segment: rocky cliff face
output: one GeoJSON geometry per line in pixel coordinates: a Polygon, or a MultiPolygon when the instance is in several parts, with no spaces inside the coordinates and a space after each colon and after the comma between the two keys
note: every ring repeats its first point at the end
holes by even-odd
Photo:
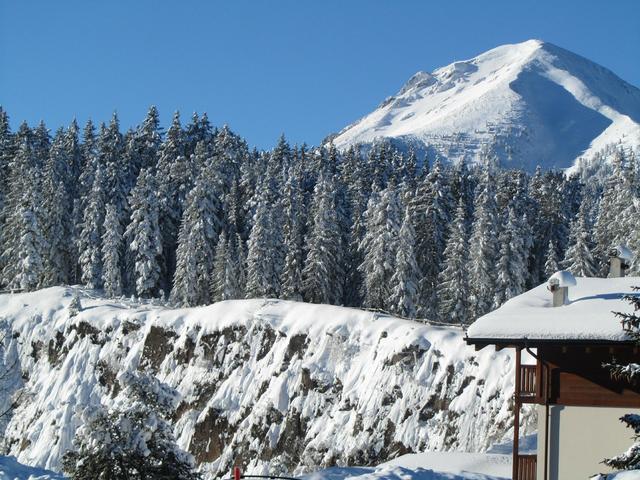
{"type": "MultiPolygon", "coordinates": [[[[183,398],[173,420],[179,444],[190,451],[206,472],[228,471],[235,461],[253,472],[302,471],[333,465],[373,465],[408,452],[431,450],[481,451],[509,435],[512,428],[513,361],[510,354],[486,348],[478,353],[463,343],[463,332],[458,328],[429,326],[353,309],[270,300],[230,301],[195,309],[171,309],[154,305],[102,299],[90,291],[81,291],[83,309],[75,316],[68,308],[74,289],[58,287],[31,293],[0,296],[0,323],[7,334],[2,357],[6,366],[18,362],[13,375],[4,380],[5,401],[11,394],[18,404],[5,427],[3,449],[25,463],[56,469],[63,453],[70,447],[84,407],[101,403],[108,406],[117,392],[117,377],[123,370],[143,369],[178,390],[183,398]]],[[[526,412],[522,421],[526,432],[533,427],[533,412],[526,412]]]]}

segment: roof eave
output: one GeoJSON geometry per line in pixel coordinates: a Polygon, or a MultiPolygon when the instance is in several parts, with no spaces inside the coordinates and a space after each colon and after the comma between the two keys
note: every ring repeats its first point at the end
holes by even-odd
{"type": "Polygon", "coordinates": [[[566,345],[579,346],[583,345],[590,346],[635,345],[635,340],[590,339],[575,339],[553,338],[491,338],[465,337],[465,342],[469,345],[473,345],[478,350],[490,345],[494,345],[499,350],[505,348],[534,348],[544,345],[556,345],[561,346],[566,345]]]}

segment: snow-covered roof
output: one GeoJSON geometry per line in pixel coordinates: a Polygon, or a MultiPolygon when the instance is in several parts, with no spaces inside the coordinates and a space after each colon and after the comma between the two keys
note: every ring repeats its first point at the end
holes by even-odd
{"type": "Polygon", "coordinates": [[[606,278],[589,278],[577,277],[575,285],[568,288],[569,301],[565,306],[552,307],[552,295],[545,283],[510,300],[496,310],[480,318],[469,327],[467,332],[468,340],[472,343],[482,340],[528,340],[603,341],[627,341],[631,340],[623,331],[620,320],[612,312],[633,312],[633,307],[621,297],[627,294],[634,294],[632,286],[640,286],[640,277],[606,278]]]}

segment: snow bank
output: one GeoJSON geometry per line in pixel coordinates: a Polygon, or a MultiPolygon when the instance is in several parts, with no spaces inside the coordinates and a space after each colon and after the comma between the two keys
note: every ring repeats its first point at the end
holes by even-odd
{"type": "Polygon", "coordinates": [[[638,294],[632,290],[632,286],[640,286],[640,277],[610,278],[586,278],[578,277],[575,286],[568,288],[569,304],[559,307],[552,307],[552,295],[547,288],[547,284],[543,284],[508,301],[500,308],[480,318],[468,328],[467,334],[470,339],[551,339],[603,341],[626,341],[630,339],[623,331],[620,321],[612,312],[632,312],[633,308],[627,301],[623,300],[623,295],[638,294]]]}
{"type": "Polygon", "coordinates": [[[56,473],[20,464],[14,457],[0,456],[0,480],[64,480],[64,477],[56,473]]]}
{"type": "Polygon", "coordinates": [[[594,477],[590,480],[640,480],[640,470],[629,470],[631,471],[626,471],[615,473],[600,475],[594,477]]]}
{"type": "Polygon", "coordinates": [[[494,480],[511,478],[511,455],[461,453],[455,452],[426,452],[418,454],[405,455],[373,468],[331,468],[305,476],[305,480],[340,480],[345,479],[356,480],[383,480],[494,480]]]}
{"type": "MultiPolygon", "coordinates": [[[[116,377],[129,370],[144,370],[179,391],[182,400],[173,424],[180,446],[190,451],[206,472],[228,472],[236,460],[253,473],[302,472],[337,465],[376,465],[404,454],[425,451],[482,451],[512,435],[511,397],[513,392],[514,362],[510,352],[487,348],[477,353],[464,343],[462,330],[451,327],[435,327],[355,309],[272,300],[229,301],[193,309],[174,309],[155,304],[102,298],[94,291],[79,289],[83,309],[72,318],[68,308],[76,288],[55,287],[31,293],[0,295],[0,327],[8,331],[6,351],[18,358],[20,371],[10,389],[20,401],[2,439],[5,449],[23,463],[58,470],[62,454],[69,449],[85,408],[100,404],[111,406],[117,387],[116,377]]],[[[522,415],[524,434],[536,427],[533,408],[522,415]]]]}
{"type": "Polygon", "coordinates": [[[331,469],[305,477],[305,480],[340,480],[344,479],[355,480],[506,480],[506,477],[502,478],[480,474],[467,472],[456,474],[435,471],[428,469],[419,468],[414,470],[400,467],[381,467],[374,469],[351,469],[347,468],[339,469],[331,469]]]}
{"type": "Polygon", "coordinates": [[[452,452],[424,452],[424,453],[404,455],[381,465],[381,467],[401,467],[415,470],[426,469],[441,473],[446,473],[458,475],[464,475],[469,473],[487,475],[494,477],[510,477],[512,470],[512,459],[511,455],[497,454],[452,452]]]}

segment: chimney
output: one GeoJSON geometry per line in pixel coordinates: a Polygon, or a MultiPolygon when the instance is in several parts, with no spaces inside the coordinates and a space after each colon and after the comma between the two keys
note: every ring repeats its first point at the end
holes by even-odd
{"type": "Polygon", "coordinates": [[[617,278],[625,276],[625,272],[630,266],[634,256],[630,250],[624,245],[618,245],[611,248],[609,251],[610,268],[608,278],[617,278]]]}
{"type": "Polygon", "coordinates": [[[547,285],[548,290],[552,292],[553,298],[553,307],[559,307],[568,304],[568,287],[576,285],[576,281],[573,275],[567,271],[558,271],[549,278],[547,285]]]}

